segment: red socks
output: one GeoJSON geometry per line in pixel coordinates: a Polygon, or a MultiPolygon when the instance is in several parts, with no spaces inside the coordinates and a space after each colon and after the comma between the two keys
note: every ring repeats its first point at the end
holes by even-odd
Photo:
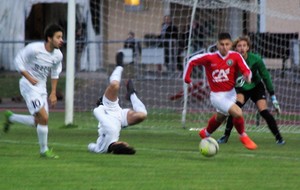
{"type": "Polygon", "coordinates": [[[245,131],[244,119],[243,117],[239,117],[237,118],[233,118],[233,124],[235,127],[237,131],[240,135],[244,135],[243,134],[245,131]]]}
{"type": "MultiPolygon", "coordinates": [[[[216,115],[214,115],[209,119],[208,124],[208,126],[206,128],[205,133],[206,131],[206,136],[207,136],[213,133],[222,123],[217,121],[216,119],[216,115]]],[[[244,119],[243,117],[239,117],[237,118],[233,118],[233,124],[235,127],[237,131],[240,135],[244,135],[245,133],[245,128],[244,119]]]]}
{"type": "Polygon", "coordinates": [[[207,128],[206,129],[209,134],[211,134],[222,124],[216,120],[216,115],[214,115],[209,119],[207,128]]]}

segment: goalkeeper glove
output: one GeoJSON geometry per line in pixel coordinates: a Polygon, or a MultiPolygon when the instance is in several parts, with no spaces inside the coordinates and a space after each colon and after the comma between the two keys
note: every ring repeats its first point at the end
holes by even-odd
{"type": "Polygon", "coordinates": [[[278,102],[275,95],[272,95],[271,97],[272,103],[277,113],[280,114],[281,112],[281,110],[278,102]]]}
{"type": "Polygon", "coordinates": [[[245,81],[244,76],[241,76],[237,78],[236,81],[236,87],[242,87],[244,85],[245,81]]]}

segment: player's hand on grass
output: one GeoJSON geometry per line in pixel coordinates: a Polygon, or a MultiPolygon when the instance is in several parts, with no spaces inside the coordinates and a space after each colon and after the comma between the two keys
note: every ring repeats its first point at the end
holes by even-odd
{"type": "Polygon", "coordinates": [[[281,112],[281,110],[278,102],[275,95],[272,95],[271,97],[272,103],[277,113],[280,114],[281,112]]]}

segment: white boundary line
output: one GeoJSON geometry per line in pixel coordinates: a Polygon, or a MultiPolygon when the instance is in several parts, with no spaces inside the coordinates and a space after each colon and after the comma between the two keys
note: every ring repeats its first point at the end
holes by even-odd
{"type": "MultiPolygon", "coordinates": [[[[245,153],[241,153],[235,154],[243,157],[254,158],[254,157],[259,158],[279,160],[285,160],[300,161],[300,158],[296,157],[284,157],[280,156],[260,155],[254,153],[254,152],[248,153],[250,154],[245,153]]],[[[138,148],[137,150],[147,151],[166,152],[180,154],[199,154],[199,158],[200,156],[200,154],[196,146],[195,151],[186,150],[188,151],[186,151],[166,149],[145,148],[138,148]]],[[[85,149],[87,152],[88,153],[87,145],[72,144],[58,143],[50,143],[50,145],[52,145],[70,148],[76,148],[85,149]]],[[[14,144],[21,144],[34,145],[38,145],[38,143],[36,143],[25,141],[4,140],[3,140],[0,140],[0,145],[1,143],[14,144]]]]}

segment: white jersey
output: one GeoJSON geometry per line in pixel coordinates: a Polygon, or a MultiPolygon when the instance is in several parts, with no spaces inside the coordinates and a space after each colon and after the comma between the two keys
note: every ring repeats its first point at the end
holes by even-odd
{"type": "MultiPolygon", "coordinates": [[[[18,72],[26,71],[33,77],[39,81],[35,86],[38,88],[41,93],[46,93],[46,86],[47,78],[51,71],[51,79],[58,79],[59,75],[62,70],[62,61],[63,57],[62,52],[58,49],[54,49],[53,52],[48,52],[45,47],[45,42],[35,42],[29,44],[18,53],[14,61],[15,66],[18,72]]],[[[28,80],[23,77],[22,80],[28,80]]]]}
{"type": "Polygon", "coordinates": [[[96,117],[99,122],[98,127],[98,132],[99,136],[96,143],[90,143],[88,147],[88,149],[92,152],[100,153],[104,153],[107,152],[110,144],[118,141],[119,139],[121,128],[128,125],[127,116],[129,109],[122,109],[119,105],[119,100],[113,101],[115,102],[108,100],[104,95],[103,97],[103,105],[101,105],[94,109],[94,116],[96,117]]]}

